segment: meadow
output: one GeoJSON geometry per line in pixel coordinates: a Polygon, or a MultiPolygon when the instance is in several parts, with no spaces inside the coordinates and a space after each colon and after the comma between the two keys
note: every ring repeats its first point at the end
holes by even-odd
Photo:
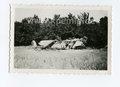
{"type": "Polygon", "coordinates": [[[101,49],[84,49],[76,50],[72,49],[68,50],[55,50],[47,49],[42,50],[38,47],[24,46],[19,46],[14,48],[14,67],[18,69],[70,69],[87,70],[107,70],[107,50],[101,49]]]}

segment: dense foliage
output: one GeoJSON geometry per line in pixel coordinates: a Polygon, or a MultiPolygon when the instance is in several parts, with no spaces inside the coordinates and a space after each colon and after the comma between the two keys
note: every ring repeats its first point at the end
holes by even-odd
{"type": "Polygon", "coordinates": [[[82,13],[76,17],[70,13],[69,13],[67,17],[62,17],[59,15],[54,15],[54,17],[53,19],[49,18],[45,18],[44,21],[41,22],[40,18],[36,15],[33,17],[24,18],[21,22],[15,22],[15,46],[20,46],[24,45],[25,46],[30,45],[32,40],[34,40],[38,43],[40,40],[57,39],[63,40],[71,38],[80,38],[84,36],[87,36],[88,38],[87,46],[97,48],[105,47],[107,44],[107,40],[108,18],[106,17],[102,17],[99,22],[95,22],[93,17],[90,17],[89,19],[89,13],[84,13],[86,12],[82,13]]]}

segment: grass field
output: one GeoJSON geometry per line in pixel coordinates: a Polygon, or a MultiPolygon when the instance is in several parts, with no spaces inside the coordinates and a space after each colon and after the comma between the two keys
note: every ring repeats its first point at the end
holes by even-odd
{"type": "Polygon", "coordinates": [[[14,66],[15,68],[26,69],[72,69],[89,70],[107,70],[107,52],[106,50],[92,49],[75,50],[40,50],[40,48],[38,47],[36,48],[28,46],[30,47],[26,47],[22,46],[20,47],[15,47],[14,66]]]}

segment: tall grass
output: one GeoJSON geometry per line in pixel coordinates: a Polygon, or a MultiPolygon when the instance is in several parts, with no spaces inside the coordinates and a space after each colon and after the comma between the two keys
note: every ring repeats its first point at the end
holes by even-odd
{"type": "Polygon", "coordinates": [[[105,50],[92,49],[76,50],[40,50],[39,48],[25,47],[15,47],[14,65],[15,68],[36,69],[72,69],[89,70],[107,70],[107,51],[105,50]]]}

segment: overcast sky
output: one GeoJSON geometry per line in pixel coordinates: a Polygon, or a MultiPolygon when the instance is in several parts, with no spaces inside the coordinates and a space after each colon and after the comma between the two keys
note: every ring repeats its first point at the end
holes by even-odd
{"type": "Polygon", "coordinates": [[[49,18],[53,18],[54,16],[54,14],[60,14],[62,18],[63,17],[66,16],[70,13],[71,13],[77,17],[77,15],[78,15],[83,12],[89,12],[90,13],[90,17],[94,17],[94,20],[98,22],[99,22],[100,18],[106,16],[107,16],[107,11],[103,10],[88,10],[74,9],[67,9],[61,8],[63,9],[55,8],[15,8],[15,21],[20,21],[24,18],[29,17],[33,17],[35,13],[37,16],[38,14],[38,16],[42,21],[46,18],[45,17],[49,18]]]}

